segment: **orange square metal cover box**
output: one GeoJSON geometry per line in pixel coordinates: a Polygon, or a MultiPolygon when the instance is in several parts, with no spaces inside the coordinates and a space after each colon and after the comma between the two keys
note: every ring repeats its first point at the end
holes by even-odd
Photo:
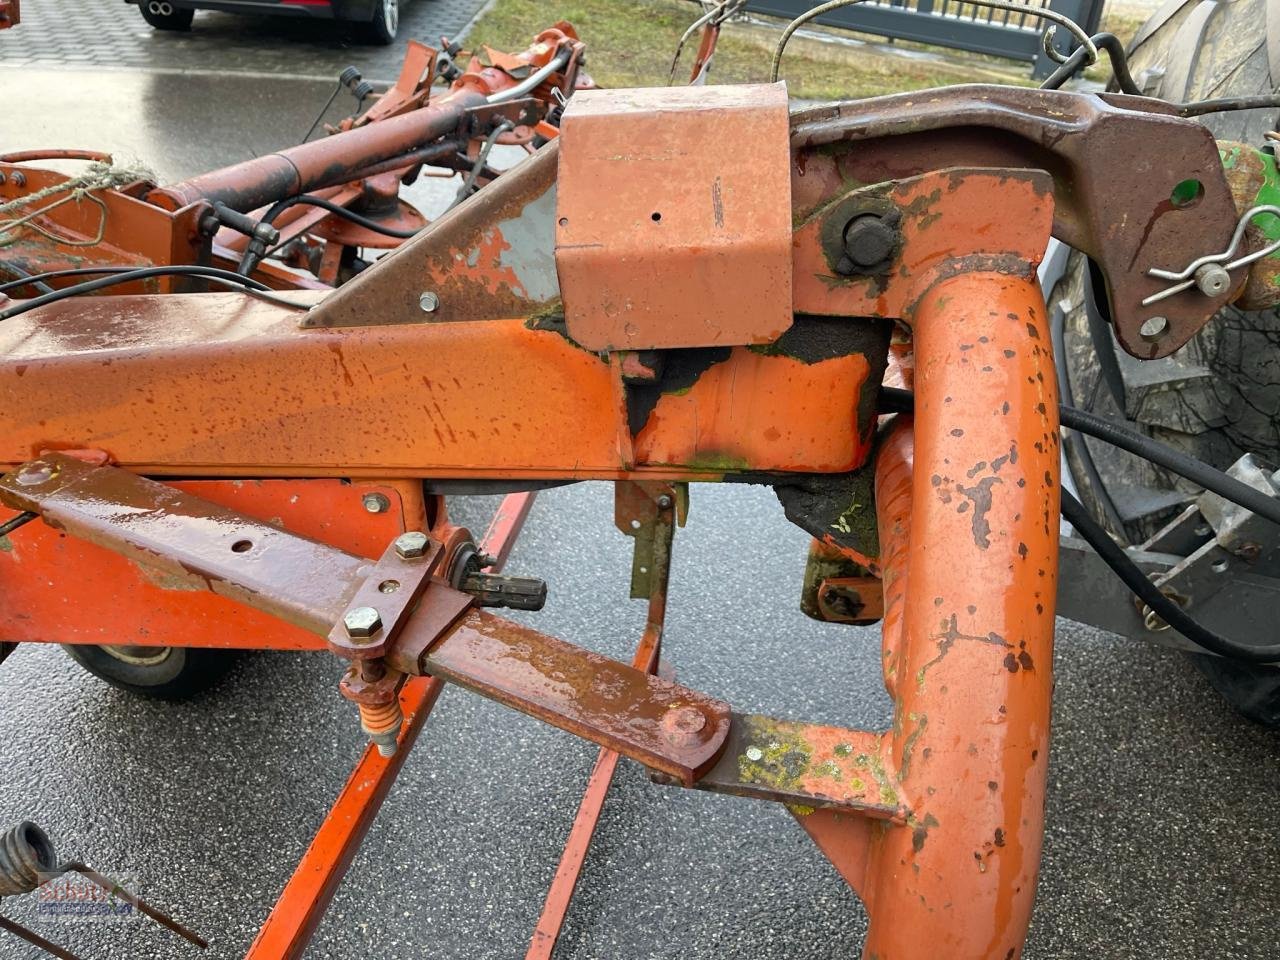
{"type": "Polygon", "coordinates": [[[625,350],[757,344],[774,342],[792,323],[790,160],[788,102],[784,83],[583,91],[572,96],[562,121],[557,192],[556,260],[569,335],[591,350],[625,350]]]}

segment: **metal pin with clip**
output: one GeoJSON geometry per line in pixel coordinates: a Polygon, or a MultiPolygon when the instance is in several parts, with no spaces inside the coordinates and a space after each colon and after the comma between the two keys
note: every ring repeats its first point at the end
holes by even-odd
{"type": "Polygon", "coordinates": [[[1247,227],[1256,216],[1267,214],[1280,217],[1280,207],[1272,205],[1258,205],[1248,210],[1240,217],[1229,245],[1225,251],[1200,257],[1180,271],[1175,272],[1157,268],[1148,269],[1147,276],[1177,282],[1163,290],[1144,299],[1141,305],[1148,306],[1173,296],[1194,286],[1207,296],[1213,297],[1222,294],[1230,284],[1230,272],[1264,258],[1280,249],[1280,240],[1237,259],[1230,260],[1242,242],[1247,227]]]}

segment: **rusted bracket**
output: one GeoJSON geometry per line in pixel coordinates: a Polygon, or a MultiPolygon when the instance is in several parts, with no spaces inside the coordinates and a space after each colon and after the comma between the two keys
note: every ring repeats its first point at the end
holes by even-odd
{"type": "Polygon", "coordinates": [[[683,526],[688,512],[688,485],[657,482],[635,481],[615,484],[615,524],[618,530],[635,540],[632,567],[630,596],[634,599],[650,598],[654,591],[654,574],[665,569],[669,558],[664,553],[669,550],[672,523],[683,526]]]}
{"type": "MultiPolygon", "coordinates": [[[[729,739],[718,762],[693,785],[696,789],[788,804],[802,813],[817,809],[831,809],[905,823],[909,813],[901,799],[899,787],[883,757],[883,734],[734,713],[729,739]]],[[[656,782],[672,783],[660,775],[652,777],[656,782]]]]}
{"type": "MultiPolygon", "coordinates": [[[[1210,297],[1194,289],[1163,301],[1156,312],[1141,303],[1165,284],[1146,275],[1150,268],[1185,262],[1194,255],[1223,249],[1238,217],[1213,136],[1202,124],[1177,116],[1169,103],[1140,97],[975,85],[963,85],[814,107],[792,115],[792,145],[801,171],[816,163],[835,163],[843,180],[867,184],[901,179],[952,166],[1043,169],[1055,177],[1055,236],[1092,257],[1105,275],[1116,337],[1128,352],[1143,359],[1167,356],[1191,338],[1231,297],[1232,289],[1210,297]],[[1143,326],[1157,311],[1165,321],[1159,336],[1143,335],[1143,326]]],[[[803,180],[824,182],[820,173],[811,169],[803,180]]]]}
{"type": "MultiPolygon", "coordinates": [[[[0,477],[0,502],[39,513],[51,526],[327,637],[350,610],[354,599],[371,590],[381,597],[396,597],[381,591],[386,560],[376,564],[263,523],[115,467],[94,465],[54,452],[0,477]]],[[[441,677],[604,746],[690,785],[716,761],[729,733],[730,709],[725,702],[470,607],[472,598],[433,578],[386,648],[386,662],[396,671],[441,677]]]]}

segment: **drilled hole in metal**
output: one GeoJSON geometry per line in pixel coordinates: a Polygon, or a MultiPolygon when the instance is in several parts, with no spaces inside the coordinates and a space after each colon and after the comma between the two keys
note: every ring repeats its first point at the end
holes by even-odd
{"type": "Polygon", "coordinates": [[[1196,179],[1186,179],[1175,185],[1171,193],[1170,201],[1175,207],[1183,209],[1194,206],[1204,196],[1204,186],[1202,182],[1196,179]]]}
{"type": "Polygon", "coordinates": [[[253,545],[252,541],[246,539],[234,542],[231,547],[232,551],[238,553],[244,553],[249,551],[253,545]]]}

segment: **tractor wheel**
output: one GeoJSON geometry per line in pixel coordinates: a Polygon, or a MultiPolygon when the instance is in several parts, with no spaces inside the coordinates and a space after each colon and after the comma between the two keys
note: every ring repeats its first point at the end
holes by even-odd
{"type": "Polygon", "coordinates": [[[237,655],[232,651],[174,647],[159,648],[151,647],[68,644],[63,646],[69,656],[90,673],[121,690],[157,699],[176,701],[188,699],[216,685],[226,675],[237,655]]]}
{"type": "Polygon", "coordinates": [[[389,45],[395,42],[398,33],[399,21],[399,0],[376,0],[373,18],[369,25],[369,33],[373,42],[380,45],[389,45]]]}
{"type": "MultiPolygon", "coordinates": [[[[1069,304],[1063,324],[1063,360],[1073,405],[1127,422],[1155,438],[1224,469],[1247,451],[1280,465],[1280,365],[1280,311],[1247,312],[1225,307],[1181,352],[1164,360],[1140,362],[1123,353],[1092,301],[1097,302],[1086,258],[1074,253],[1072,266],[1052,302],[1069,304]]],[[[1137,83],[1149,95],[1176,102],[1274,92],[1280,82],[1280,63],[1269,60],[1268,48],[1280,49],[1280,10],[1266,0],[1171,0],[1140,30],[1130,49],[1130,69],[1137,83]]],[[[1169,472],[1091,438],[1075,437],[1067,461],[1081,498],[1095,518],[1125,543],[1143,542],[1199,490],[1169,472]]],[[[1280,727],[1280,668],[1238,664],[1209,654],[1191,656],[1213,685],[1240,713],[1267,726],[1280,727]]],[[[1208,115],[1202,119],[1217,138],[1261,145],[1280,119],[1274,109],[1208,115]]]]}
{"type": "Polygon", "coordinates": [[[171,31],[186,31],[190,29],[196,12],[192,9],[186,8],[177,8],[165,0],[142,0],[138,7],[144,19],[155,29],[171,31]]]}

